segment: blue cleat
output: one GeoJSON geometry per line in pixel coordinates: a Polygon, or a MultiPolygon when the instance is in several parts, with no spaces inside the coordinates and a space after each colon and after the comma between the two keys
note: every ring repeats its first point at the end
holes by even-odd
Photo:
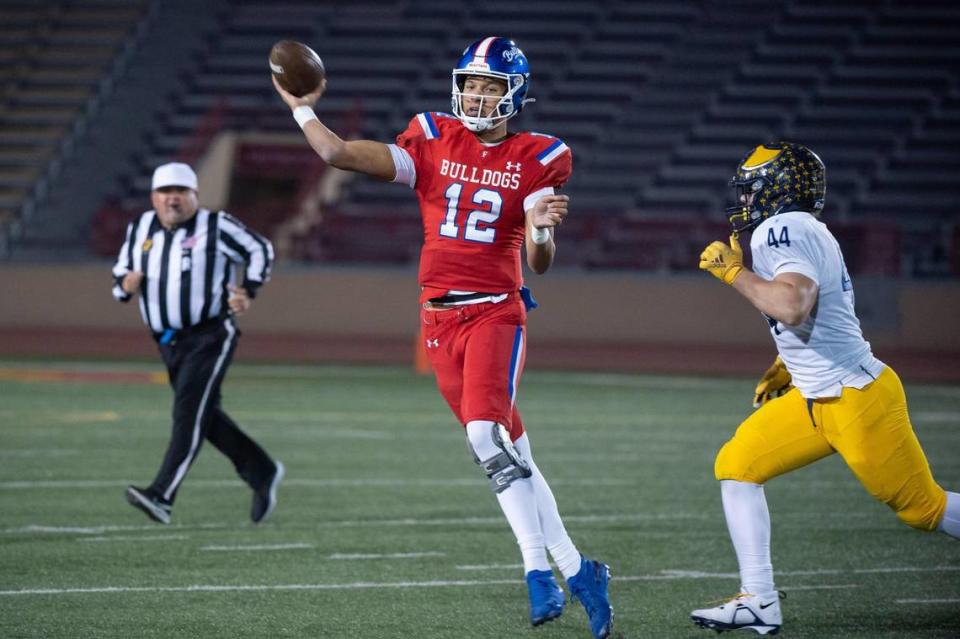
{"type": "Polygon", "coordinates": [[[581,557],[581,564],[579,572],[567,581],[571,594],[581,602],[588,616],[591,631],[595,639],[605,639],[611,634],[613,618],[613,609],[609,602],[608,595],[608,584],[610,577],[609,567],[604,564],[581,557]]]}
{"type": "Polygon", "coordinates": [[[532,570],[526,574],[526,580],[530,602],[530,614],[532,626],[538,626],[557,618],[562,614],[565,603],[564,593],[557,583],[551,571],[532,570]]]}

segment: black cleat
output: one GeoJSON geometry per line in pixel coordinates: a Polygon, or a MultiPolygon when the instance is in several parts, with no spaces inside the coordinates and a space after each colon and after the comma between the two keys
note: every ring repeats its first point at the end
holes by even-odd
{"type": "Polygon", "coordinates": [[[126,490],[126,498],[129,503],[144,512],[153,520],[163,524],[169,524],[171,520],[171,511],[172,505],[156,496],[147,490],[130,485],[126,490]]]}
{"type": "Polygon", "coordinates": [[[251,511],[251,519],[255,524],[259,523],[269,517],[276,505],[277,499],[276,495],[277,489],[285,474],[285,468],[281,461],[276,461],[274,474],[269,481],[259,488],[254,490],[251,511]]]}

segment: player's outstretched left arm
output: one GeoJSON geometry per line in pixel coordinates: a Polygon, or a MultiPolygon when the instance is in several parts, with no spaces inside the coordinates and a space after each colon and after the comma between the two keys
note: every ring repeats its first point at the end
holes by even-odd
{"type": "Polygon", "coordinates": [[[561,224],[568,213],[569,201],[569,195],[545,195],[539,199],[531,209],[526,212],[526,223],[527,229],[525,245],[528,265],[534,272],[541,274],[547,271],[552,265],[556,250],[553,235],[553,229],[561,224]]]}
{"type": "Polygon", "coordinates": [[[699,268],[708,272],[733,287],[745,297],[760,311],[769,317],[791,326],[799,325],[807,318],[817,300],[819,290],[817,283],[805,276],[798,273],[788,272],[779,274],[772,280],[766,280],[758,276],[743,265],[743,253],[736,235],[731,235],[729,245],[716,241],[707,246],[701,254],[699,268]]]}
{"type": "Polygon", "coordinates": [[[274,86],[283,100],[292,110],[295,118],[300,125],[309,144],[326,163],[337,168],[364,173],[386,181],[392,181],[396,175],[396,168],[388,146],[380,142],[367,140],[345,141],[323,124],[312,110],[326,88],[326,77],[316,91],[298,98],[289,93],[280,86],[275,76],[271,76],[274,86]]]}

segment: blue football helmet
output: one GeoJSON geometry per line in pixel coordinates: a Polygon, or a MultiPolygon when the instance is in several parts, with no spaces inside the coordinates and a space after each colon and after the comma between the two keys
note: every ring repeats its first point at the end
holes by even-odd
{"type": "Polygon", "coordinates": [[[494,128],[519,113],[525,104],[534,100],[526,98],[530,78],[528,62],[524,54],[511,39],[500,37],[488,37],[477,41],[466,48],[462,56],[452,72],[452,113],[472,132],[481,132],[494,128]],[[505,95],[500,98],[494,111],[488,117],[481,117],[484,100],[491,97],[463,93],[463,87],[468,76],[479,76],[496,78],[505,82],[507,87],[505,95]],[[475,116],[467,115],[463,109],[463,95],[470,95],[481,99],[481,111],[475,116]]]}

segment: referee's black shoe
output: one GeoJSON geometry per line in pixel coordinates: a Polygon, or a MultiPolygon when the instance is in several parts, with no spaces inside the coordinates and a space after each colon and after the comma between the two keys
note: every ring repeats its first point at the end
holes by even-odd
{"type": "Polygon", "coordinates": [[[171,511],[172,505],[168,502],[155,495],[148,490],[136,487],[131,485],[126,488],[126,498],[129,503],[146,513],[153,520],[163,524],[169,524],[171,520],[171,511]]]}
{"type": "Polygon", "coordinates": [[[285,468],[281,461],[275,461],[275,469],[273,474],[268,481],[254,491],[251,510],[251,519],[255,524],[259,523],[269,517],[276,505],[277,499],[276,495],[277,489],[285,474],[285,468]]]}

